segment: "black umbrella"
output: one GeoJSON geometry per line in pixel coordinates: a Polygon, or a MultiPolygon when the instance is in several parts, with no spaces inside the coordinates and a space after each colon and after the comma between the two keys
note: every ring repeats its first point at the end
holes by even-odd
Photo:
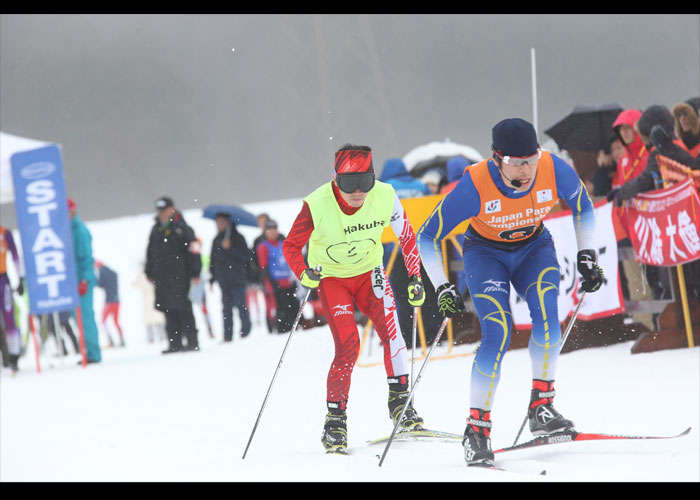
{"type": "Polygon", "coordinates": [[[234,205],[214,204],[206,207],[203,212],[203,217],[211,219],[214,219],[218,213],[223,213],[229,215],[232,221],[237,225],[257,226],[256,218],[254,215],[239,207],[234,205]]]}
{"type": "Polygon", "coordinates": [[[612,125],[619,114],[624,109],[618,104],[614,102],[597,107],[577,105],[571,113],[545,131],[557,144],[560,150],[596,152],[600,150],[609,150],[609,143],[613,133],[612,125]]]}

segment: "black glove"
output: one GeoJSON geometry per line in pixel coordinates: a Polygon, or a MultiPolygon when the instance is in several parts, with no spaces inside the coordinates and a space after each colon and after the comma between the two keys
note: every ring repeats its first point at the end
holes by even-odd
{"type": "Polygon", "coordinates": [[[585,292],[593,292],[598,291],[604,280],[604,274],[602,268],[597,265],[597,258],[596,251],[591,249],[579,251],[577,255],[577,268],[583,279],[581,286],[585,292]]]}
{"type": "Polygon", "coordinates": [[[672,138],[662,126],[657,124],[652,127],[650,134],[650,139],[655,148],[661,151],[662,150],[672,145],[672,138]]]}
{"type": "Polygon", "coordinates": [[[24,280],[22,279],[20,279],[19,283],[16,289],[17,292],[21,297],[24,293],[24,280]]]}
{"type": "Polygon", "coordinates": [[[621,192],[619,188],[617,188],[612,190],[608,193],[606,197],[608,201],[610,201],[614,202],[615,206],[620,207],[622,204],[621,192]]]}
{"type": "Polygon", "coordinates": [[[437,288],[436,292],[438,295],[438,306],[440,311],[444,317],[453,317],[464,309],[464,303],[460,294],[455,290],[455,286],[449,283],[445,283],[437,288]]]}

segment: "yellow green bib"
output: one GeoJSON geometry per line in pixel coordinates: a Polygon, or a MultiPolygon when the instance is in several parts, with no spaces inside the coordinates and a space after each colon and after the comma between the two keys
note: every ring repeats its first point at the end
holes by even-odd
{"type": "Polygon", "coordinates": [[[338,204],[333,193],[331,181],[321,186],[304,199],[310,209],[314,224],[314,228],[309,241],[308,262],[310,267],[322,266],[322,277],[354,277],[381,265],[383,257],[383,247],[381,243],[381,236],[384,229],[389,225],[393,209],[395,193],[392,186],[376,180],[375,185],[368,194],[362,207],[353,215],[344,214],[338,204]]]}

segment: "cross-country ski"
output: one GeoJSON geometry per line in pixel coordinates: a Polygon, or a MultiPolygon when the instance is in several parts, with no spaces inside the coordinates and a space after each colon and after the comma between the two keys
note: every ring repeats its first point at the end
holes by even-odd
{"type": "Polygon", "coordinates": [[[661,435],[623,435],[599,433],[592,433],[580,432],[573,430],[565,431],[535,438],[529,441],[500,449],[494,450],[494,453],[501,453],[511,451],[548,445],[584,441],[609,440],[650,440],[673,439],[685,436],[690,433],[691,429],[690,427],[678,434],[665,436],[661,435]]]}

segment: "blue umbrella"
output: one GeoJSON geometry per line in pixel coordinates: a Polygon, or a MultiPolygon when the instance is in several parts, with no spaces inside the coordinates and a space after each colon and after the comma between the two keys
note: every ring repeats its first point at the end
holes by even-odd
{"type": "Polygon", "coordinates": [[[214,204],[206,207],[203,212],[203,218],[215,219],[217,214],[222,213],[229,215],[232,221],[237,225],[257,226],[256,216],[239,207],[234,205],[214,204]]]}

